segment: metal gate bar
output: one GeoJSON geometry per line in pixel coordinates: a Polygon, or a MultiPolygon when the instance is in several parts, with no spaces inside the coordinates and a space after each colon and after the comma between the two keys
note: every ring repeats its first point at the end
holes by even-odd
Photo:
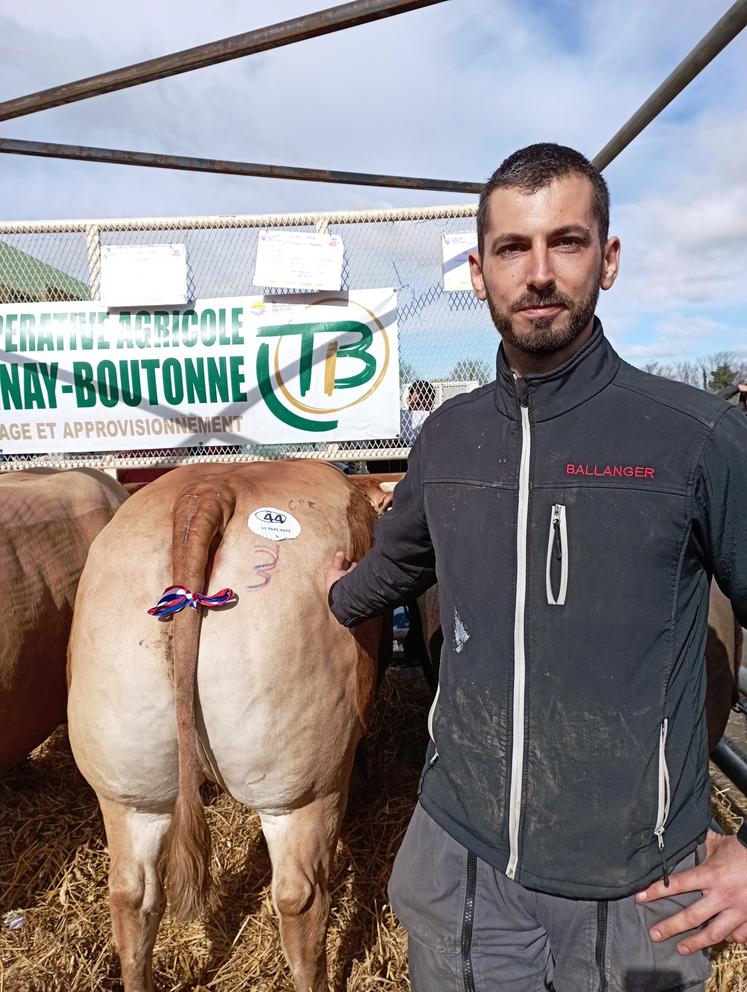
{"type": "Polygon", "coordinates": [[[326,170],[190,157],[86,146],[0,138],[0,153],[146,167],[198,172],[367,186],[441,191],[454,193],[479,194],[483,183],[326,170]]]}
{"type": "Polygon", "coordinates": [[[600,171],[607,167],[668,105],[747,25],[747,0],[738,0],[733,5],[657,89],[594,158],[592,162],[600,171]]]}

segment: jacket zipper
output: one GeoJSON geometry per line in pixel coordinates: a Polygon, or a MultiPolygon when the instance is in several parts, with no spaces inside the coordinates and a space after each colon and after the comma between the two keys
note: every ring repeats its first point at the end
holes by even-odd
{"type": "Polygon", "coordinates": [[[608,919],[608,903],[600,900],[597,904],[597,934],[595,956],[599,978],[598,992],[608,992],[608,984],[606,972],[606,951],[608,919]]]}
{"type": "Polygon", "coordinates": [[[561,606],[565,605],[567,591],[569,562],[566,511],[565,505],[555,503],[552,507],[548,541],[546,565],[546,589],[547,601],[549,605],[561,606]],[[557,600],[553,594],[551,568],[554,554],[560,562],[561,569],[559,590],[557,600]]]}
{"type": "Polygon", "coordinates": [[[668,720],[666,717],[662,722],[660,729],[658,764],[658,805],[656,825],[654,831],[657,840],[662,866],[664,884],[668,887],[670,871],[664,854],[664,834],[670,806],[670,785],[669,774],[666,759],[666,743],[668,727],[668,720]]]}
{"type": "Polygon", "coordinates": [[[471,852],[467,852],[467,874],[465,899],[460,946],[461,955],[463,984],[465,992],[475,992],[475,987],[472,957],[472,945],[477,879],[477,857],[471,852]]]}
{"type": "Polygon", "coordinates": [[[522,444],[520,464],[517,533],[517,563],[514,638],[514,673],[512,718],[513,732],[509,810],[509,858],[506,870],[507,877],[514,880],[518,862],[524,756],[525,666],[525,622],[529,479],[531,444],[529,413],[526,386],[520,391],[517,379],[517,391],[519,395],[522,430],[522,444]]]}

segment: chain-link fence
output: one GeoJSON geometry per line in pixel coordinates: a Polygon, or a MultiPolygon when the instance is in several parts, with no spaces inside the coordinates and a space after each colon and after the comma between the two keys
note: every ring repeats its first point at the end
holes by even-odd
{"type": "MultiPolygon", "coordinates": [[[[265,287],[253,285],[259,230],[271,228],[341,235],[345,247],[342,290],[394,287],[398,296],[399,359],[403,409],[413,380],[425,380],[433,386],[433,408],[450,397],[492,379],[497,338],[487,313],[471,291],[444,292],[442,270],[442,234],[474,230],[475,206],[454,207],[339,213],[221,217],[158,218],[58,222],[0,223],[0,304],[99,299],[101,247],[105,245],[148,245],[179,242],[186,245],[188,262],[188,294],[190,299],[263,295],[265,287]]],[[[150,449],[134,452],[6,456],[0,469],[19,468],[29,464],[113,467],[180,464],[207,456],[212,460],[250,460],[260,458],[303,457],[350,461],[402,458],[408,454],[409,443],[403,435],[399,439],[328,443],[220,445],[202,448],[150,449]]],[[[271,294],[298,292],[291,287],[271,294]]]]}

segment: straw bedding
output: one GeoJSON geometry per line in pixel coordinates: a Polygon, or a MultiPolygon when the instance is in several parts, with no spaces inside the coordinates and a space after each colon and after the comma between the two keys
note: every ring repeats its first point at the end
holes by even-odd
{"type": "MultiPolygon", "coordinates": [[[[107,902],[108,861],[97,801],[74,767],[63,727],[24,764],[0,780],[0,992],[115,992],[120,989],[117,958],[111,944],[107,902]]],[[[330,985],[333,992],[406,992],[406,940],[387,906],[386,882],[412,808],[426,738],[425,713],[430,700],[423,680],[410,669],[390,669],[379,696],[374,727],[365,745],[367,771],[355,779],[332,878],[332,910],[328,939],[330,985]]],[[[214,872],[220,887],[220,907],[211,919],[188,926],[172,924],[167,913],[160,928],[153,965],[158,992],[291,992],[269,895],[270,868],[257,817],[214,789],[204,793],[214,844],[214,872]]],[[[707,992],[747,992],[747,947],[724,948],[714,957],[714,973],[707,992]]],[[[722,822],[733,829],[737,824],[726,795],[718,795],[714,802],[722,822]]]]}

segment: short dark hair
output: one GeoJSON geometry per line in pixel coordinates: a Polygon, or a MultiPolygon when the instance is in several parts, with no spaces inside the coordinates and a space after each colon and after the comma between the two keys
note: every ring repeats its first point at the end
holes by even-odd
{"type": "Polygon", "coordinates": [[[415,399],[416,397],[422,402],[428,404],[429,409],[434,405],[436,397],[436,392],[432,383],[427,380],[414,380],[410,386],[408,392],[408,399],[415,399]]]}
{"type": "Polygon", "coordinates": [[[603,248],[607,240],[609,225],[609,192],[605,179],[594,165],[580,153],[568,147],[552,143],[537,143],[516,151],[501,163],[481,191],[477,213],[478,252],[482,255],[488,221],[489,199],[494,190],[500,188],[516,188],[531,192],[536,192],[558,178],[574,173],[584,176],[590,181],[593,190],[592,209],[598,224],[600,242],[603,248]]]}

